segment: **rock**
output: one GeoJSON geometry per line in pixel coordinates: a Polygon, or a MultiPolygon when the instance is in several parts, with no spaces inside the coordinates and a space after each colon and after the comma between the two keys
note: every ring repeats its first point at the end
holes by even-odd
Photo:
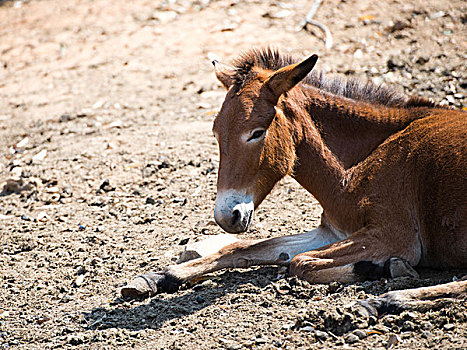
{"type": "Polygon", "coordinates": [[[386,348],[391,348],[395,346],[401,342],[401,339],[395,334],[391,334],[387,342],[386,348]]]}
{"type": "Polygon", "coordinates": [[[456,102],[454,97],[452,95],[448,95],[447,94],[446,99],[450,104],[454,104],[456,102]]]}
{"type": "Polygon", "coordinates": [[[353,58],[360,59],[363,57],[363,53],[361,49],[357,49],[354,53],[353,55],[355,57],[353,58]]]}
{"type": "Polygon", "coordinates": [[[357,336],[359,339],[363,339],[367,337],[368,335],[369,334],[365,331],[358,329],[354,331],[353,330],[353,334],[357,336]]]}
{"type": "Polygon", "coordinates": [[[389,32],[393,33],[394,32],[399,31],[406,28],[411,28],[411,24],[405,21],[397,21],[389,28],[389,32]]]}
{"type": "Polygon", "coordinates": [[[427,321],[421,323],[421,328],[425,330],[429,330],[433,328],[433,324],[431,322],[427,321]]]}
{"type": "Polygon", "coordinates": [[[449,324],[445,324],[443,327],[444,330],[449,331],[454,329],[455,327],[455,325],[453,324],[447,323],[449,324]]]}
{"type": "Polygon", "coordinates": [[[312,326],[307,326],[300,328],[300,331],[308,332],[312,332],[314,329],[314,327],[312,326]]]}
{"type": "Polygon", "coordinates": [[[79,345],[84,343],[84,336],[85,335],[77,333],[79,334],[70,335],[67,337],[67,341],[69,344],[74,346],[79,345]]]}
{"type": "Polygon", "coordinates": [[[259,338],[255,338],[255,343],[258,344],[258,345],[267,343],[268,339],[264,337],[257,337],[259,338]]]}
{"type": "Polygon", "coordinates": [[[110,185],[110,181],[109,179],[105,179],[101,184],[99,188],[99,190],[106,192],[114,191],[115,189],[116,188],[110,185]]]}
{"type": "Polygon", "coordinates": [[[84,275],[87,271],[85,267],[86,266],[80,265],[79,265],[76,270],[76,274],[79,275],[84,275]]]}
{"type": "Polygon", "coordinates": [[[85,276],[83,273],[82,275],[78,275],[74,281],[74,283],[73,283],[75,287],[80,287],[84,282],[85,276]]]}
{"type": "Polygon", "coordinates": [[[290,330],[294,328],[295,327],[295,323],[289,323],[282,325],[281,329],[282,328],[284,330],[290,330]]]}
{"type": "Polygon", "coordinates": [[[388,69],[393,71],[394,70],[401,69],[405,67],[405,64],[400,58],[396,57],[391,57],[387,62],[387,67],[388,69]]]}
{"type": "Polygon", "coordinates": [[[149,204],[152,205],[156,204],[156,200],[152,197],[150,196],[146,198],[145,204],[149,204]]]}
{"type": "Polygon", "coordinates": [[[430,56],[421,56],[417,59],[416,63],[422,65],[426,63],[430,60],[430,56]]]}
{"type": "Polygon", "coordinates": [[[402,327],[403,330],[408,330],[410,331],[415,329],[415,324],[413,322],[409,321],[405,321],[402,327]]]}
{"type": "Polygon", "coordinates": [[[318,339],[322,340],[326,340],[328,337],[328,333],[323,331],[317,330],[315,332],[315,337],[318,339]]]}
{"type": "Polygon", "coordinates": [[[33,163],[37,163],[40,162],[45,159],[45,158],[47,154],[47,150],[44,149],[34,155],[32,158],[33,163]]]}
{"type": "Polygon", "coordinates": [[[352,333],[348,333],[344,338],[345,342],[348,344],[353,344],[359,341],[361,339],[358,336],[352,333]]]}

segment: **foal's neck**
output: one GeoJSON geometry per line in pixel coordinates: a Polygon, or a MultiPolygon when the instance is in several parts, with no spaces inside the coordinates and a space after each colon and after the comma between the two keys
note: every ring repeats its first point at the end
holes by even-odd
{"type": "Polygon", "coordinates": [[[297,162],[294,169],[294,178],[316,198],[322,205],[330,222],[340,229],[346,231],[350,231],[361,225],[362,216],[358,204],[359,199],[353,194],[348,192],[346,184],[352,167],[364,159],[387,138],[392,134],[404,128],[412,121],[430,113],[428,108],[394,108],[366,103],[343,98],[312,88],[301,88],[290,92],[288,96],[282,101],[282,108],[287,118],[292,124],[292,129],[296,145],[297,162]]]}
{"type": "Polygon", "coordinates": [[[403,129],[414,120],[420,118],[430,112],[428,108],[397,108],[357,101],[335,95],[313,88],[301,88],[306,102],[304,106],[305,117],[310,118],[317,129],[325,144],[346,170],[364,159],[379,145],[392,134],[403,129]]]}

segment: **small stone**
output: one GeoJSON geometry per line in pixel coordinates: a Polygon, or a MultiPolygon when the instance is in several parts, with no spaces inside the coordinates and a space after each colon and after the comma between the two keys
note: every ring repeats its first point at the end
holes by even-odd
{"type": "Polygon", "coordinates": [[[77,268],[76,274],[78,275],[82,275],[86,273],[86,268],[84,266],[80,265],[77,268]]]}
{"type": "Polygon", "coordinates": [[[421,323],[421,328],[425,330],[429,330],[433,328],[433,324],[431,322],[427,321],[421,323]]]}
{"type": "Polygon", "coordinates": [[[36,219],[37,221],[41,221],[43,222],[48,220],[48,215],[44,212],[39,212],[36,219]]]}
{"type": "Polygon", "coordinates": [[[284,330],[290,330],[294,328],[295,324],[293,323],[289,323],[282,325],[281,329],[282,328],[284,330]]]}
{"type": "Polygon", "coordinates": [[[355,57],[353,58],[360,59],[363,57],[363,53],[361,49],[357,49],[354,53],[353,55],[355,57]]]}
{"type": "Polygon", "coordinates": [[[353,334],[357,336],[359,339],[363,339],[367,337],[368,335],[368,333],[367,332],[360,329],[356,329],[358,330],[353,331],[353,334]]]}
{"type": "Polygon", "coordinates": [[[179,245],[185,245],[189,242],[190,238],[189,237],[187,238],[181,239],[179,243],[179,245]]]}
{"type": "Polygon", "coordinates": [[[417,59],[416,63],[422,65],[426,63],[430,60],[430,57],[428,56],[421,56],[417,59]]]}
{"type": "Polygon", "coordinates": [[[78,230],[80,231],[84,231],[86,228],[84,225],[80,224],[78,226],[78,230]]]}
{"type": "Polygon", "coordinates": [[[428,339],[431,337],[431,333],[428,331],[423,331],[421,335],[423,337],[421,338],[428,339]]]}
{"type": "Polygon", "coordinates": [[[202,304],[200,303],[204,303],[205,300],[204,299],[202,296],[198,295],[196,298],[197,303],[202,304]]]}
{"type": "Polygon", "coordinates": [[[84,283],[85,275],[78,275],[74,281],[74,285],[75,287],[79,287],[84,283]]]}
{"type": "Polygon", "coordinates": [[[350,333],[344,337],[345,342],[349,344],[353,344],[359,341],[360,338],[354,334],[350,333]]]}
{"type": "Polygon", "coordinates": [[[44,149],[39,152],[32,157],[32,161],[35,163],[39,162],[45,159],[45,158],[47,154],[47,150],[44,149]]]}
{"type": "Polygon", "coordinates": [[[255,338],[255,343],[259,345],[259,344],[263,344],[267,343],[268,339],[267,338],[263,338],[262,337],[258,338],[255,338]]]}
{"type": "Polygon", "coordinates": [[[442,327],[447,331],[449,331],[454,329],[455,327],[455,325],[453,324],[447,323],[449,324],[446,324],[442,327]]]}
{"type": "Polygon", "coordinates": [[[114,191],[115,189],[116,188],[110,185],[110,181],[109,179],[105,179],[101,184],[99,188],[99,190],[106,192],[114,191]]]}
{"type": "Polygon", "coordinates": [[[300,328],[300,331],[308,332],[312,332],[314,329],[314,327],[310,326],[307,326],[300,328]]]}
{"type": "Polygon", "coordinates": [[[323,331],[317,330],[315,332],[315,336],[317,339],[326,340],[328,337],[328,333],[323,331]]]}
{"type": "Polygon", "coordinates": [[[409,321],[405,321],[402,327],[403,330],[414,330],[415,328],[415,324],[413,322],[409,321]]]}
{"type": "Polygon", "coordinates": [[[447,94],[446,99],[450,104],[454,104],[456,102],[454,96],[450,95],[448,95],[447,94]]]}
{"type": "Polygon", "coordinates": [[[150,196],[146,198],[146,200],[145,204],[149,204],[152,205],[156,204],[156,200],[152,197],[150,196]]]}
{"type": "Polygon", "coordinates": [[[67,339],[68,343],[75,346],[78,345],[83,344],[84,342],[84,338],[81,334],[78,334],[74,335],[69,335],[67,339]]]}
{"type": "Polygon", "coordinates": [[[393,70],[400,69],[405,67],[405,63],[400,59],[396,57],[391,57],[387,62],[387,67],[389,70],[393,70]]]}
{"type": "Polygon", "coordinates": [[[395,334],[391,334],[387,342],[386,348],[391,348],[395,346],[401,342],[401,339],[395,334]]]}

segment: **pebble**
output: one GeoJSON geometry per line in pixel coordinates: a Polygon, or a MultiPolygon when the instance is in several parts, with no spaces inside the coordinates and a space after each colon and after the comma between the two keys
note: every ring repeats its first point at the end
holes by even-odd
{"type": "Polygon", "coordinates": [[[402,327],[405,330],[414,330],[415,328],[415,324],[413,322],[409,321],[405,321],[402,327]]]}
{"type": "Polygon", "coordinates": [[[145,204],[149,204],[152,205],[156,204],[156,200],[152,197],[150,196],[146,198],[146,200],[145,204]]]}
{"type": "Polygon", "coordinates": [[[366,333],[368,332],[358,329],[353,332],[354,336],[355,334],[359,339],[363,339],[366,338],[368,334],[366,333]]]}
{"type": "Polygon", "coordinates": [[[259,344],[263,344],[267,343],[268,339],[267,338],[263,338],[262,337],[258,338],[255,338],[255,343],[259,345],[259,344]]]}
{"type": "Polygon", "coordinates": [[[361,49],[357,49],[354,53],[354,55],[353,53],[354,58],[359,59],[363,57],[363,53],[361,49]]]}
{"type": "Polygon", "coordinates": [[[44,149],[39,152],[32,157],[32,161],[35,163],[39,162],[45,159],[45,158],[47,154],[47,150],[44,149]]]}
{"type": "Polygon", "coordinates": [[[352,333],[348,333],[344,338],[345,342],[349,344],[353,344],[359,341],[361,339],[358,336],[352,333]]]}
{"type": "Polygon", "coordinates": [[[282,325],[281,329],[282,328],[284,330],[290,330],[294,328],[295,324],[296,323],[289,323],[282,325]]]}
{"type": "Polygon", "coordinates": [[[448,95],[447,94],[446,99],[449,103],[453,104],[455,103],[455,99],[452,95],[448,95]]]}
{"type": "Polygon", "coordinates": [[[69,335],[67,338],[67,342],[72,345],[79,345],[84,343],[84,337],[82,335],[78,335],[79,334],[75,335],[69,335]]]}
{"type": "Polygon", "coordinates": [[[300,331],[308,332],[312,332],[314,329],[314,327],[310,326],[307,326],[300,328],[300,331]]]}
{"type": "Polygon", "coordinates": [[[431,335],[432,334],[428,331],[423,331],[421,335],[421,337],[425,339],[429,339],[431,335]]]}
{"type": "Polygon", "coordinates": [[[84,283],[85,275],[78,275],[74,281],[74,285],[75,287],[79,287],[84,283]]]}
{"type": "Polygon", "coordinates": [[[431,322],[427,321],[421,323],[421,328],[425,330],[429,330],[433,328],[433,324],[431,322]]]}
{"type": "Polygon", "coordinates": [[[323,331],[317,330],[315,332],[315,337],[318,339],[324,340],[328,338],[328,333],[323,331]]]}
{"type": "Polygon", "coordinates": [[[455,325],[453,324],[447,323],[449,324],[446,324],[442,327],[446,330],[449,331],[455,328],[455,325]]]}
{"type": "Polygon", "coordinates": [[[395,334],[391,334],[387,342],[387,346],[386,346],[388,349],[396,345],[401,342],[401,339],[395,334]]]}
{"type": "Polygon", "coordinates": [[[77,270],[76,273],[78,275],[82,275],[86,273],[86,269],[83,265],[79,265],[76,269],[77,270]]]}

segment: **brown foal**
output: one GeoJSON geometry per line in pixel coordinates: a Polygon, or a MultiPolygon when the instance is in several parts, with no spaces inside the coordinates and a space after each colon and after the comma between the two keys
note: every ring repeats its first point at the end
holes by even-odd
{"type": "MultiPolygon", "coordinates": [[[[390,89],[369,83],[325,77],[312,71],[317,59],[316,54],[299,63],[270,49],[249,51],[236,60],[233,68],[214,62],[217,77],[229,92],[214,123],[213,132],[219,144],[220,158],[215,215],[216,222],[226,231],[236,233],[245,232],[251,224],[254,211],[281,178],[289,174],[316,198],[323,207],[321,225],[313,231],[302,234],[263,240],[241,240],[225,247],[215,253],[177,265],[169,266],[163,271],[140,276],[121,290],[124,296],[149,295],[158,291],[175,291],[183,282],[223,268],[271,264],[288,265],[290,273],[313,283],[350,282],[383,277],[418,276],[412,266],[443,268],[467,268],[467,113],[441,107],[421,98],[408,98],[390,89]]],[[[388,293],[366,305],[370,308],[385,309],[406,307],[432,303],[431,299],[448,295],[458,296],[467,292],[467,281],[459,281],[438,286],[388,293]]]]}

